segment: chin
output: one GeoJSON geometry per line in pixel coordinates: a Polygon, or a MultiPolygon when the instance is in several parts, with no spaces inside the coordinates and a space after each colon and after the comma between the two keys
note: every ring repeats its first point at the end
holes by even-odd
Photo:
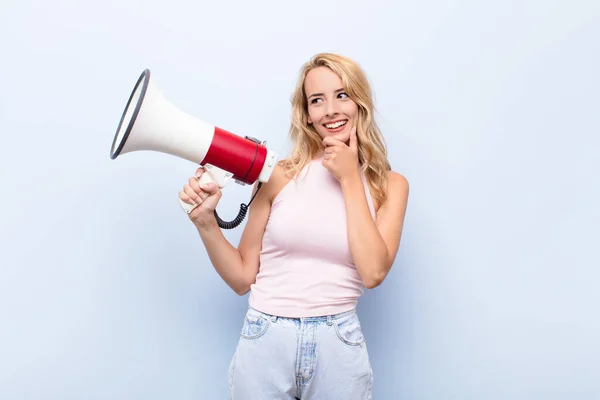
{"type": "Polygon", "coordinates": [[[338,132],[332,132],[328,130],[325,128],[319,130],[319,135],[323,139],[327,137],[336,137],[340,140],[341,140],[345,142],[349,141],[350,135],[350,129],[349,127],[345,127],[344,129],[338,132]]]}

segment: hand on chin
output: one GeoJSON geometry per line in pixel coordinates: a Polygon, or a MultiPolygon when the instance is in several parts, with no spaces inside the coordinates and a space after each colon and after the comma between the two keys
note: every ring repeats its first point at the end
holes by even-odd
{"type": "Polygon", "coordinates": [[[349,130],[345,129],[344,131],[337,133],[329,133],[329,135],[328,136],[340,141],[348,145],[349,143],[350,138],[350,134],[349,130]]]}
{"type": "Polygon", "coordinates": [[[341,132],[334,135],[330,135],[323,140],[324,150],[324,155],[322,165],[332,173],[339,182],[345,179],[353,179],[357,177],[359,172],[358,155],[358,150],[356,128],[353,127],[347,131],[341,132]]]}

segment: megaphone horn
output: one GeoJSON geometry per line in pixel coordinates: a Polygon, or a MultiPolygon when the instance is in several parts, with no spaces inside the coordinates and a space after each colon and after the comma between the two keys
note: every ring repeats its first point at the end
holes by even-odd
{"type": "MultiPolygon", "coordinates": [[[[268,149],[258,139],[248,136],[242,137],[196,118],[181,110],[166,100],[152,83],[150,69],[145,69],[135,84],[122,115],[111,146],[110,158],[115,159],[122,154],[143,150],[160,152],[176,156],[203,166],[205,170],[200,180],[201,184],[215,182],[221,189],[233,179],[240,184],[253,184],[258,181],[258,187],[248,204],[241,204],[238,216],[230,222],[222,221],[215,210],[215,216],[221,228],[232,229],[242,222],[249,206],[261,185],[269,180],[278,159],[278,153],[268,149]]],[[[188,214],[195,207],[181,201],[181,205],[188,214]]]]}

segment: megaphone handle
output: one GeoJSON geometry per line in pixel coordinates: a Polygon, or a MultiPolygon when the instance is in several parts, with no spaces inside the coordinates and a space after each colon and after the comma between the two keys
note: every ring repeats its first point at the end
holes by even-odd
{"type": "MultiPolygon", "coordinates": [[[[220,218],[215,208],[214,215],[217,221],[219,227],[223,229],[232,229],[238,226],[242,223],[246,216],[249,207],[252,202],[256,196],[262,185],[262,182],[259,182],[256,190],[250,200],[248,204],[241,203],[240,208],[237,216],[231,221],[225,221],[220,218]]],[[[207,183],[214,183],[214,180],[210,176],[210,174],[205,172],[200,178],[199,182],[201,186],[207,183]]],[[[179,199],[181,206],[188,214],[194,209],[199,205],[192,205],[183,201],[179,199]]]]}
{"type": "MultiPolygon", "coordinates": [[[[212,180],[209,173],[204,172],[198,181],[201,186],[208,183],[214,183],[214,182],[213,178],[212,180]]],[[[181,207],[183,208],[185,212],[189,214],[192,210],[196,208],[198,205],[194,204],[194,205],[187,203],[180,199],[179,199],[181,207]]]]}

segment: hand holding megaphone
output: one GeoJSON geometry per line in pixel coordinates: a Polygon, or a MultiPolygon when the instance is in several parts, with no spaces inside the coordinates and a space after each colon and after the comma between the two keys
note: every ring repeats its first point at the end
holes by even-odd
{"type": "MultiPolygon", "coordinates": [[[[206,172],[203,166],[197,169],[195,176],[190,178],[179,193],[179,198],[180,204],[184,211],[189,214],[201,205],[211,213],[216,209],[217,204],[221,197],[221,187],[214,182],[206,172]]],[[[190,218],[194,219],[191,215],[190,218]]]]}
{"type": "MultiPolygon", "coordinates": [[[[231,222],[222,221],[214,209],[214,214],[220,227],[226,229],[234,228],[242,222],[249,206],[261,185],[269,180],[278,159],[277,153],[265,147],[265,143],[248,136],[242,137],[191,116],[169,103],[154,87],[150,78],[150,72],[147,68],[139,78],[129,98],[113,140],[110,157],[114,159],[124,153],[142,150],[156,151],[176,156],[201,165],[204,171],[200,179],[200,185],[213,182],[222,190],[233,178],[237,184],[250,185],[259,182],[257,189],[248,204],[241,204],[238,216],[231,222]]],[[[181,207],[189,213],[196,205],[186,203],[180,198],[181,207]]]]}

